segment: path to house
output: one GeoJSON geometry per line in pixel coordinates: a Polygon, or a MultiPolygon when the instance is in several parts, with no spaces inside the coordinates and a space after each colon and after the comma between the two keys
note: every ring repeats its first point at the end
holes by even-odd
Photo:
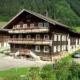
{"type": "Polygon", "coordinates": [[[22,59],[15,59],[12,57],[6,56],[2,56],[4,55],[0,54],[0,71],[3,70],[11,69],[11,68],[24,67],[37,66],[41,67],[47,64],[48,64],[52,63],[50,62],[44,61],[46,62],[42,61],[33,61],[22,59]]]}

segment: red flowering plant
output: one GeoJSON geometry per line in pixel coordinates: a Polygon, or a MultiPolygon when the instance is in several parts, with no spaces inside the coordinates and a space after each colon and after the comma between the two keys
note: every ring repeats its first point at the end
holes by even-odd
{"type": "Polygon", "coordinates": [[[22,38],[18,38],[19,41],[22,41],[24,39],[22,38]]]}

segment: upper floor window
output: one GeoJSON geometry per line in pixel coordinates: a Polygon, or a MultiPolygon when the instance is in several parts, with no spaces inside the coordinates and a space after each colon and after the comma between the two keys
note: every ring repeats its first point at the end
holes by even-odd
{"type": "Polygon", "coordinates": [[[57,41],[57,35],[55,33],[54,37],[54,41],[57,41]]]}
{"type": "Polygon", "coordinates": [[[16,28],[18,26],[14,25],[13,28],[16,28]]]}
{"type": "Polygon", "coordinates": [[[66,41],[66,35],[62,35],[62,41],[66,41]]]}
{"type": "Polygon", "coordinates": [[[45,34],[47,35],[44,35],[44,39],[49,39],[49,35],[45,34]]]}
{"type": "Polygon", "coordinates": [[[61,35],[58,35],[58,41],[62,40],[61,39],[61,35]]]}
{"type": "Polygon", "coordinates": [[[49,23],[45,22],[44,25],[44,27],[49,27],[49,23]]]}
{"type": "Polygon", "coordinates": [[[43,27],[43,23],[38,23],[39,28],[40,27],[43,27]]]}
{"type": "Polygon", "coordinates": [[[22,38],[22,34],[21,36],[20,34],[18,38],[22,38]]]}
{"type": "Polygon", "coordinates": [[[33,22],[32,24],[31,22],[30,27],[34,27],[35,26],[33,22]]]}
{"type": "Polygon", "coordinates": [[[27,28],[27,24],[23,24],[23,28],[27,28]]]}
{"type": "Polygon", "coordinates": [[[16,38],[16,35],[13,35],[13,38],[16,38]]]}
{"type": "Polygon", "coordinates": [[[29,39],[31,38],[31,35],[27,35],[26,38],[29,39]]]}
{"type": "Polygon", "coordinates": [[[40,39],[40,34],[37,34],[36,37],[36,39],[40,39]]]}
{"type": "Polygon", "coordinates": [[[17,25],[17,28],[20,28],[20,25],[17,25]]]}

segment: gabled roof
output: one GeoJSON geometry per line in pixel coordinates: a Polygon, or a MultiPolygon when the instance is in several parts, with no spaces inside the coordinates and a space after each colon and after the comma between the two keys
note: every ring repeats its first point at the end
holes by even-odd
{"type": "Polygon", "coordinates": [[[24,9],[20,12],[7,23],[3,28],[5,28],[15,19],[21,14],[24,12],[30,13],[31,14],[44,20],[54,25],[58,25],[62,27],[69,28],[71,28],[63,24],[53,20],[49,18],[35,12],[28,10],[26,10],[24,9]]]}

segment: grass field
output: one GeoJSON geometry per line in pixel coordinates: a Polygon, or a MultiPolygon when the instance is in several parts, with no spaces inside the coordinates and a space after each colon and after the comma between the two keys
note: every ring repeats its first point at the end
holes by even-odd
{"type": "Polygon", "coordinates": [[[80,27],[74,27],[73,29],[80,33],[80,27]]]}
{"type": "Polygon", "coordinates": [[[5,25],[7,22],[4,21],[0,21],[0,27],[6,26],[5,25]]]}
{"type": "Polygon", "coordinates": [[[0,77],[11,76],[13,76],[18,75],[18,76],[22,75],[26,75],[28,72],[29,71],[28,68],[24,67],[26,68],[15,68],[8,70],[0,71],[0,77]]]}

